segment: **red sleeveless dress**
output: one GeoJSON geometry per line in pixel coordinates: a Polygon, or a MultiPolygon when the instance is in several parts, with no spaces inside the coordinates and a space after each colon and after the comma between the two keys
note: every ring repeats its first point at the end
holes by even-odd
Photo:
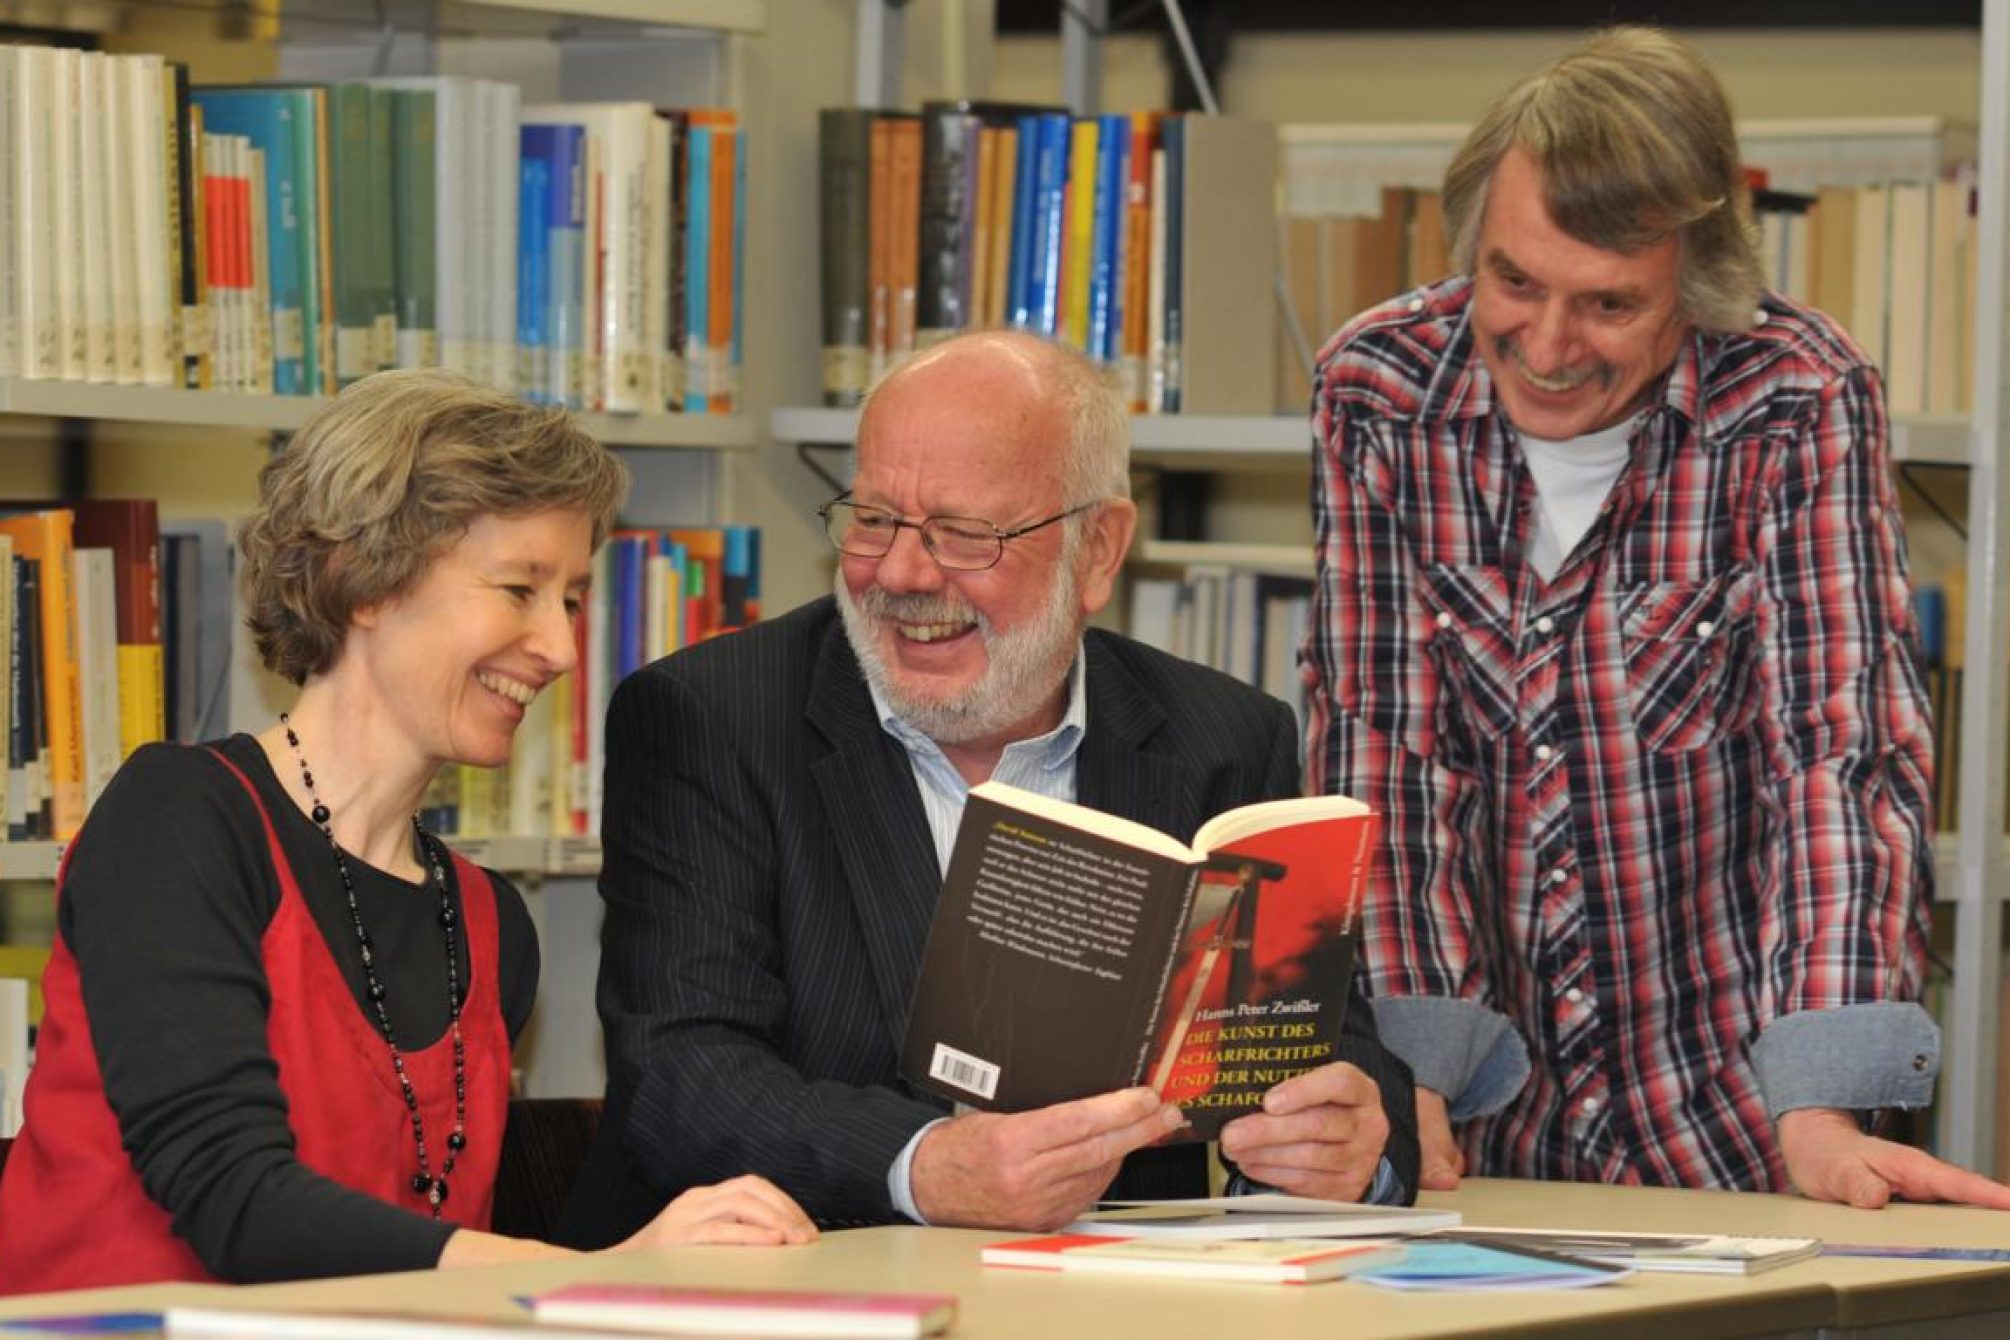
{"type": "MultiPolygon", "coordinates": [[[[44,975],[45,1014],[24,1101],[25,1121],[0,1178],[0,1294],[212,1278],[171,1226],[169,1213],[146,1195],[104,1091],[85,1012],[76,961],[59,937],[44,975]]],[[[383,1038],[362,1011],[308,908],[263,803],[249,778],[219,754],[256,806],[281,888],[280,904],[260,943],[271,1000],[267,1032],[300,1162],[329,1180],[423,1214],[431,1210],[410,1184],[419,1169],[410,1120],[383,1038]]],[[[457,1158],[447,1216],[464,1227],[487,1229],[507,1111],[511,1049],[499,1002],[497,914],[493,886],[480,868],[454,855],[470,974],[460,1025],[465,1049],[467,1147],[457,1158]]],[[[451,1030],[424,1050],[403,1053],[426,1127],[431,1165],[436,1173],[455,1119],[451,1030]]]]}

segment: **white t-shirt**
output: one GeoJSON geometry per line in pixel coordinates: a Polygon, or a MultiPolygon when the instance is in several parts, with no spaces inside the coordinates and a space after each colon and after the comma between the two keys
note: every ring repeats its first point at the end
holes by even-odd
{"type": "Polygon", "coordinates": [[[1605,500],[1629,459],[1629,440],[1639,421],[1637,415],[1613,426],[1567,440],[1555,441],[1520,435],[1519,442],[1538,494],[1537,524],[1525,557],[1546,582],[1551,579],[1598,517],[1605,500]]]}

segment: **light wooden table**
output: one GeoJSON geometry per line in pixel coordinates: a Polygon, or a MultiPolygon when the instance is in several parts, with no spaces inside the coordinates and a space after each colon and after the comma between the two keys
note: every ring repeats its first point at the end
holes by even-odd
{"type": "MultiPolygon", "coordinates": [[[[0,1317],[159,1307],[177,1301],[253,1309],[400,1310],[504,1317],[521,1314],[514,1297],[585,1278],[761,1288],[862,1289],[954,1293],[961,1301],[956,1336],[1114,1339],[1139,1333],[1161,1340],[1220,1340],[1229,1335],[1326,1340],[1452,1336],[1563,1337],[1858,1336],[1900,1340],[1950,1334],[1969,1340],[2010,1332],[2010,1268],[1872,1259],[1823,1259],[1744,1278],[1640,1274],[1615,1285],[1573,1292],[1398,1294],[1344,1281],[1307,1288],[1026,1274],[980,1268],[977,1249],[999,1232],[880,1227],[830,1234],[812,1247],[785,1249],[700,1248],[252,1288],[161,1286],[0,1300],[0,1317]]],[[[1425,1196],[1424,1204],[1460,1209],[1468,1224],[1803,1235],[1850,1243],[2010,1247],[2010,1214],[1917,1205],[1865,1213],[1786,1197],[1472,1180],[1454,1194],[1425,1196]]]]}

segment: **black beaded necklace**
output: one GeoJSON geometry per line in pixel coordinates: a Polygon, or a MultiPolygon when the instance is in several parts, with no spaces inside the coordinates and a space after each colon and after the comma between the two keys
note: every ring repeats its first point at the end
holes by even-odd
{"type": "Polygon", "coordinates": [[[439,920],[444,932],[455,1101],[455,1125],[447,1140],[447,1151],[437,1178],[431,1174],[429,1154],[420,1107],[388,1014],[385,989],[375,972],[372,940],[365,929],[345,854],[332,832],[330,809],[319,798],[311,772],[286,712],[278,718],[299,766],[311,806],[310,816],[328,841],[343,888],[378,1029],[387,1044],[415,1139],[418,1170],[410,1184],[414,1193],[425,1198],[435,1219],[439,1219],[449,1194],[448,1177],[454,1170],[457,1157],[466,1147],[466,1092],[465,1051],[460,1026],[461,1011],[456,946],[456,915],[439,845],[425,832],[416,812],[411,820],[418,845],[428,862],[429,880],[440,896],[439,920]]]}

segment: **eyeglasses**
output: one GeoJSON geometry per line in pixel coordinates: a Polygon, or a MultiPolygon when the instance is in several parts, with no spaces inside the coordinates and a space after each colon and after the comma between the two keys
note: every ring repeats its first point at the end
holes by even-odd
{"type": "Polygon", "coordinates": [[[963,571],[989,570],[1001,560],[1006,542],[1052,525],[1100,505],[1097,501],[1086,503],[1010,531],[980,519],[934,515],[915,523],[885,510],[861,505],[841,496],[817,509],[825,523],[827,538],[837,551],[854,557],[877,558],[888,554],[902,528],[916,529],[927,552],[942,568],[963,571]]]}

